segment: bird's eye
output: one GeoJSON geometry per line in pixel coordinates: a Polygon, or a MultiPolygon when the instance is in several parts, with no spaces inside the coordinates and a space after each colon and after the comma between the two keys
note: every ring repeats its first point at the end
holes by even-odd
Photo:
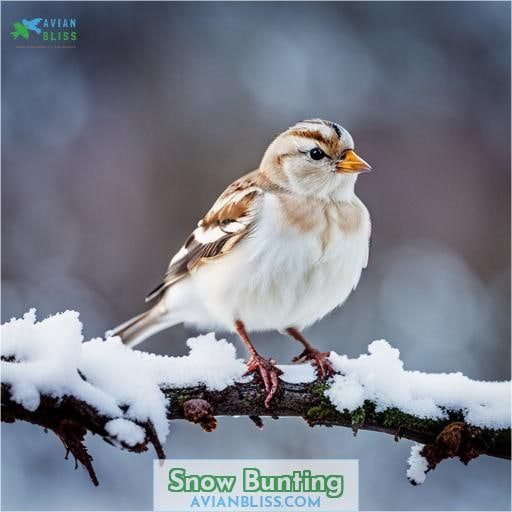
{"type": "Polygon", "coordinates": [[[314,160],[320,160],[326,156],[325,154],[320,148],[316,147],[309,152],[310,157],[314,160]]]}

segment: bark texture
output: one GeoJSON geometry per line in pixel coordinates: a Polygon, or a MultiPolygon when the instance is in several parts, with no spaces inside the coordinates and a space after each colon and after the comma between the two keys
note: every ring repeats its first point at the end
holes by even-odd
{"type": "MultiPolygon", "coordinates": [[[[348,427],[356,434],[359,429],[381,432],[394,436],[395,440],[406,438],[426,445],[422,452],[432,469],[445,458],[457,457],[466,464],[472,459],[483,454],[510,460],[511,442],[510,429],[494,430],[477,428],[465,423],[461,411],[448,411],[448,419],[436,420],[419,418],[393,408],[377,413],[374,404],[368,401],[356,411],[340,413],[323,394],[329,385],[324,381],[296,384],[282,383],[269,408],[264,407],[264,393],[259,379],[250,382],[233,385],[221,391],[210,391],[201,386],[186,388],[163,389],[168,402],[168,420],[182,419],[198,424],[207,432],[216,429],[216,416],[246,416],[259,428],[263,427],[262,417],[301,417],[312,427],[318,425],[348,427]]],[[[52,431],[60,438],[66,448],[85,468],[94,484],[98,486],[98,480],[92,465],[92,458],[86,449],[85,436],[87,432],[101,436],[106,442],[133,452],[142,452],[153,446],[159,459],[166,457],[151,422],[140,424],[146,432],[144,441],[131,447],[111,437],[105,429],[105,424],[113,418],[100,414],[88,404],[70,395],[60,399],[42,395],[40,406],[34,411],[28,411],[12,399],[9,385],[2,383],[1,410],[3,422],[27,421],[52,431]]]]}

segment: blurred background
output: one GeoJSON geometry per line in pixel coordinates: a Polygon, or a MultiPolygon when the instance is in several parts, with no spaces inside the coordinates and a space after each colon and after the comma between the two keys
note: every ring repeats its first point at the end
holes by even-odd
{"type": "MultiPolygon", "coordinates": [[[[461,371],[474,379],[510,379],[510,4],[497,2],[298,3],[2,2],[2,322],[37,306],[40,318],[65,309],[80,310],[85,339],[97,336],[144,308],[144,295],[160,282],[169,260],[219,193],[236,177],[257,167],[264,150],[273,137],[298,120],[315,117],[338,121],[353,134],[358,152],[376,171],[360,178],[356,189],[372,214],[373,230],[370,262],[357,289],[344,306],[305,333],[319,347],[358,356],[374,338],[385,338],[400,351],[407,368],[435,372],[461,371]],[[76,49],[17,49],[9,34],[13,20],[38,17],[78,17],[79,37],[76,49]]],[[[261,433],[246,419],[225,418],[211,435],[196,426],[174,421],[165,451],[171,457],[359,458],[361,510],[510,510],[510,468],[507,461],[481,457],[465,467],[455,460],[441,464],[420,488],[411,486],[404,475],[411,442],[361,431],[355,439],[349,429],[310,428],[298,419],[267,420],[261,433]]],[[[87,439],[101,484],[95,489],[82,468],[73,472],[73,461],[64,461],[64,449],[53,435],[25,423],[2,426],[2,508],[14,510],[131,510],[152,508],[152,454],[126,454],[96,439],[87,439]]],[[[185,340],[196,331],[178,326],[147,341],[141,349],[166,354],[185,354],[185,340]]],[[[300,348],[276,333],[253,336],[261,353],[287,363],[300,348]]],[[[246,355],[237,339],[229,334],[242,358],[246,355]]]]}

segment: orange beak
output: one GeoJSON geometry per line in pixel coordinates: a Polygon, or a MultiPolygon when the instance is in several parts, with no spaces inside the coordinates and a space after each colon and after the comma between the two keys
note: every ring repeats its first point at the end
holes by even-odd
{"type": "Polygon", "coordinates": [[[361,158],[352,150],[346,150],[343,154],[340,160],[336,164],[336,168],[338,173],[355,173],[368,172],[372,170],[372,168],[366,161],[361,158]]]}

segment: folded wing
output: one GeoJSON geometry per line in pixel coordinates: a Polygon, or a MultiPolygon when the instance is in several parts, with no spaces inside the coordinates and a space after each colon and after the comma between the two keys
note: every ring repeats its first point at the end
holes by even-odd
{"type": "Polygon", "coordinates": [[[173,257],[165,274],[163,282],[146,297],[146,302],[160,297],[166,289],[196,270],[200,265],[229,253],[237,243],[248,235],[253,228],[257,210],[263,191],[257,184],[253,172],[241,178],[230,185],[217,200],[204,217],[199,221],[198,226],[190,235],[178,253],[173,257]]]}

